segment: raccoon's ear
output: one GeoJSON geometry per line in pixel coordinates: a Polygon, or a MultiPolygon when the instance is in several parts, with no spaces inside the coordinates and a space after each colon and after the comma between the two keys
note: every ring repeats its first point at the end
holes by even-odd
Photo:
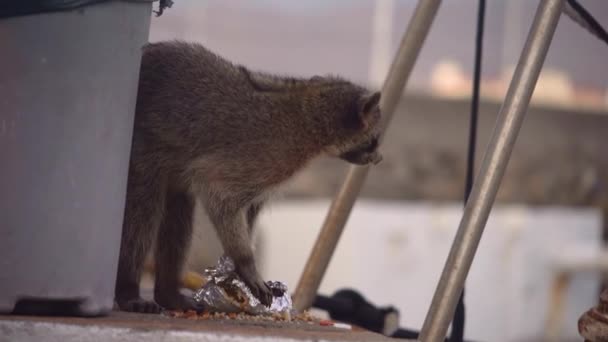
{"type": "Polygon", "coordinates": [[[362,128],[366,129],[378,119],[380,115],[379,103],[381,96],[381,92],[376,92],[371,94],[363,96],[360,102],[361,104],[359,114],[361,122],[362,128]]]}

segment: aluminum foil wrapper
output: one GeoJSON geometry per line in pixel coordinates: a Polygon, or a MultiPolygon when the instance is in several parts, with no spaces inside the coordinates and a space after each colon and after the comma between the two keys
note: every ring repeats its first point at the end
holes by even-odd
{"type": "Polygon", "coordinates": [[[273,295],[273,300],[271,306],[267,307],[260,302],[251,292],[247,286],[238,276],[235,271],[235,267],[233,262],[228,256],[222,256],[219,260],[215,267],[208,268],[204,271],[204,275],[207,281],[199,290],[194,293],[194,300],[198,303],[204,306],[206,310],[213,312],[239,313],[242,312],[255,315],[265,315],[279,314],[290,317],[292,312],[292,302],[285,284],[278,281],[267,281],[266,283],[272,291],[273,295]]]}

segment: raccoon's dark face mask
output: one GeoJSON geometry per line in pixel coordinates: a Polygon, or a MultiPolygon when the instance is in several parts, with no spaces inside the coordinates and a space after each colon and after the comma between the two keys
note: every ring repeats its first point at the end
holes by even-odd
{"type": "Polygon", "coordinates": [[[377,151],[378,147],[378,138],[379,137],[375,136],[370,139],[340,154],[339,158],[344,160],[350,163],[360,165],[366,165],[371,163],[378,164],[382,159],[382,155],[377,151]]]}

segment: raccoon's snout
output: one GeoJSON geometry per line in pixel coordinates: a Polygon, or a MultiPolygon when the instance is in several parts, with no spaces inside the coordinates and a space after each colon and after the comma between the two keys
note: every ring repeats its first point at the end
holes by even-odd
{"type": "Polygon", "coordinates": [[[364,164],[370,164],[376,165],[380,163],[382,161],[383,157],[379,152],[375,151],[372,153],[370,153],[365,156],[367,158],[365,158],[368,162],[364,164]]]}
{"type": "Polygon", "coordinates": [[[383,158],[381,154],[378,151],[378,137],[373,137],[372,139],[349,150],[340,154],[338,157],[348,162],[359,165],[366,165],[372,163],[375,165],[381,162],[383,158]]]}

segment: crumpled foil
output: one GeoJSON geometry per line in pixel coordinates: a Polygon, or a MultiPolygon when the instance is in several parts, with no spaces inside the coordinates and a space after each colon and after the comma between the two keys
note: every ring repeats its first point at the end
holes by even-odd
{"type": "Polygon", "coordinates": [[[266,307],[253,295],[248,287],[238,276],[235,271],[235,267],[233,261],[227,256],[222,256],[214,267],[207,268],[203,273],[207,281],[200,289],[195,292],[193,297],[196,302],[203,305],[207,311],[214,312],[238,313],[243,312],[255,315],[267,314],[265,315],[279,314],[290,317],[292,309],[292,302],[285,284],[278,281],[267,281],[266,283],[272,291],[273,295],[272,303],[270,307],[266,307]]]}

